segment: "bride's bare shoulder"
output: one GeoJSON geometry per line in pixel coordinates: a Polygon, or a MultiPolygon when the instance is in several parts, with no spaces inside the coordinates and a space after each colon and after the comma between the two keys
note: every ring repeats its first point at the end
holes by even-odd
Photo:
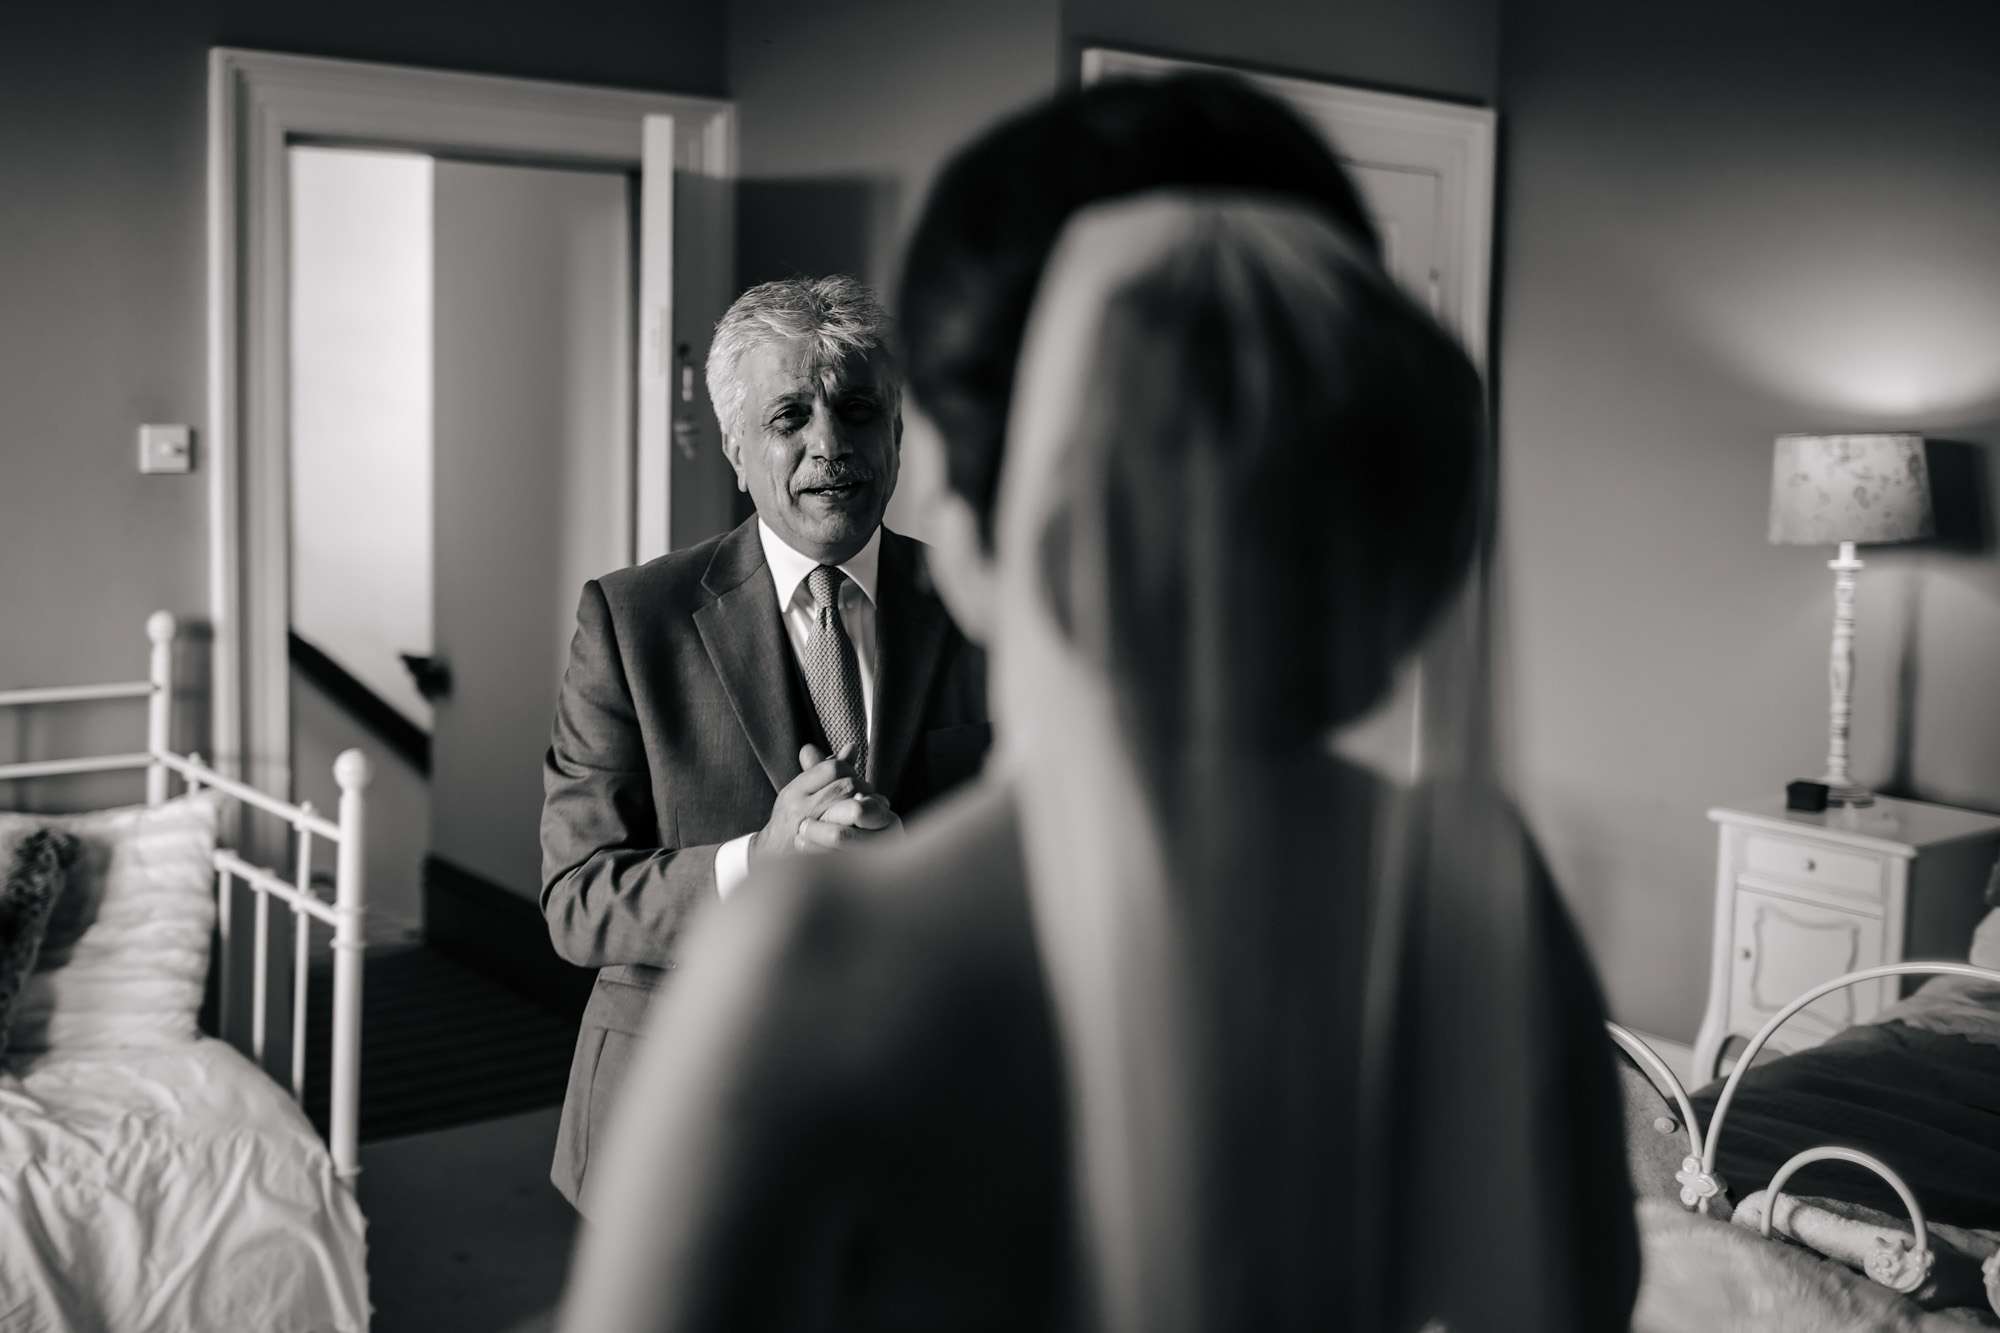
{"type": "Polygon", "coordinates": [[[746,881],[723,905],[690,962],[689,988],[733,990],[738,1004],[761,1011],[760,1028],[812,1033],[821,1054],[839,1066],[871,1065],[918,1036],[916,1028],[962,1015],[966,1006],[1032,988],[1037,971],[1014,801],[1005,786],[989,779],[936,806],[891,844],[863,850],[788,860],[746,881]]]}

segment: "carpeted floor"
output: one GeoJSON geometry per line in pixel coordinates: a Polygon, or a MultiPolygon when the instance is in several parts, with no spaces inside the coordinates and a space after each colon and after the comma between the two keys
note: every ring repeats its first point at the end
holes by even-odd
{"type": "Polygon", "coordinates": [[[577,1218],[546,1177],[559,1112],[552,1108],[405,1137],[380,1140],[363,1145],[357,1195],[367,1220],[373,1333],[541,1333],[551,1329],[576,1234],[577,1218]]]}
{"type": "MultiPolygon", "coordinates": [[[[364,962],[359,1136],[363,1142],[408,1136],[560,1105],[576,1035],[575,1026],[491,979],[419,944],[400,948],[371,949],[364,962]]],[[[315,958],[309,978],[308,1050],[326,1051],[331,1027],[331,960],[315,958]]],[[[323,1061],[309,1061],[305,1106],[323,1131],[330,1067],[323,1061]]]]}

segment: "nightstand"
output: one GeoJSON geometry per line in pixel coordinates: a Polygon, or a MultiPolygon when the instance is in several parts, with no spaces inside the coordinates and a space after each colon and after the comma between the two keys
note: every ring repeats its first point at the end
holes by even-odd
{"type": "MultiPolygon", "coordinates": [[[[1860,968],[1910,959],[1964,960],[1972,931],[1984,913],[1983,887],[2000,849],[2000,817],[1926,803],[1878,797],[1873,806],[1804,813],[1785,810],[1783,798],[1709,810],[1718,830],[1715,918],[1708,1003],[1693,1053],[1695,1086],[1709,1081],[1729,1038],[1748,1039],[1776,1012],[1810,986],[1860,968]]],[[[1819,1043],[1847,1026],[1865,1020],[1898,997],[1897,978],[1886,978],[1831,993],[1791,1018],[1773,1037],[1768,1048],[1787,1053],[1819,1043]]]]}

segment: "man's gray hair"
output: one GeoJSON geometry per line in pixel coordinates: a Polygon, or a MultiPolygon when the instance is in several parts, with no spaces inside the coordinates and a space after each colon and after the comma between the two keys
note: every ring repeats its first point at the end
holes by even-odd
{"type": "Polygon", "coordinates": [[[724,437],[738,436],[747,388],[739,374],[743,357],[756,348],[771,343],[807,339],[813,342],[818,359],[830,365],[850,353],[881,353],[884,409],[893,419],[900,410],[902,374],[893,352],[889,317],[871,288],[851,277],[837,274],[814,278],[793,278],[761,284],[742,292],[716,326],[706,362],[706,384],[724,437]]]}

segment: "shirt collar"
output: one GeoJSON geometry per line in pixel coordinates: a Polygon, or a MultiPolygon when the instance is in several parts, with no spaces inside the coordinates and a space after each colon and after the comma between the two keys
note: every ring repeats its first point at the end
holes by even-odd
{"type": "MultiPolygon", "coordinates": [[[[781,610],[790,606],[799,586],[819,563],[789,546],[759,517],[757,526],[762,546],[781,610]]],[[[881,531],[879,525],[862,549],[838,566],[866,597],[871,605],[876,604],[877,580],[881,531]]]]}

